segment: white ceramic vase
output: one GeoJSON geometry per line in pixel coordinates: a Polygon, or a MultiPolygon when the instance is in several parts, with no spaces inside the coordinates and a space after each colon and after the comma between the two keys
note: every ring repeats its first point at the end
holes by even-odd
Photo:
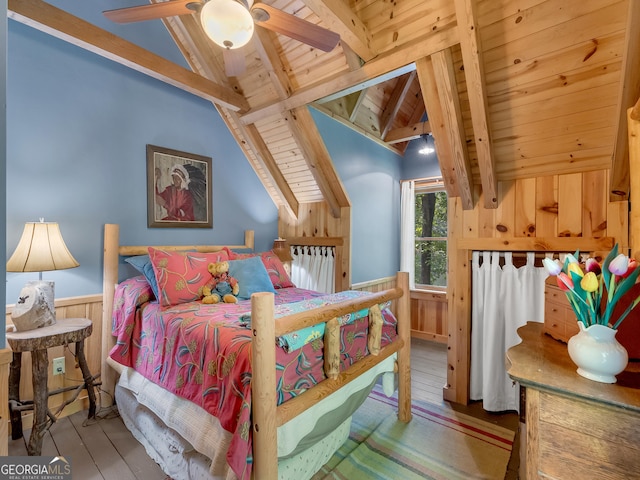
{"type": "Polygon", "coordinates": [[[571,360],[578,366],[577,373],[591,380],[606,383],[615,383],[617,374],[621,373],[626,367],[628,363],[628,354],[626,350],[615,338],[617,331],[606,326],[597,324],[585,328],[582,322],[578,321],[580,331],[568,340],[568,352],[571,360]]]}

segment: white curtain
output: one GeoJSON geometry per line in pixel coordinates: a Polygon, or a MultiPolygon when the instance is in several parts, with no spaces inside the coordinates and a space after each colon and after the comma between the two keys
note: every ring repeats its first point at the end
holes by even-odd
{"type": "Polygon", "coordinates": [[[291,280],[297,287],[327,293],[335,293],[335,264],[334,251],[333,247],[324,247],[294,246],[290,248],[293,258],[291,268],[291,280]]]}
{"type": "Polygon", "coordinates": [[[409,279],[410,289],[415,287],[415,181],[404,181],[401,185],[401,242],[400,269],[409,273],[409,279]]]}
{"type": "Polygon", "coordinates": [[[545,269],[534,265],[535,255],[528,252],[526,265],[517,269],[513,264],[512,253],[488,252],[472,252],[472,314],[470,396],[472,400],[483,400],[483,408],[488,411],[519,410],[519,387],[509,377],[506,371],[505,356],[507,350],[521,341],[516,330],[530,321],[544,322],[544,282],[547,275],[545,269]],[[504,256],[504,266],[500,266],[500,256],[504,256]]]}

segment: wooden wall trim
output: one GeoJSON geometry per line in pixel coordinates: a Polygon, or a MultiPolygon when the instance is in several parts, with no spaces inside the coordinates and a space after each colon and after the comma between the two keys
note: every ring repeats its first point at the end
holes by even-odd
{"type": "Polygon", "coordinates": [[[335,247],[344,245],[344,238],[340,237],[290,237],[286,239],[288,244],[291,246],[333,246],[335,247]]]}
{"type": "MultiPolygon", "coordinates": [[[[81,296],[61,298],[54,300],[54,304],[56,308],[70,306],[86,304],[100,302],[102,302],[102,293],[98,294],[93,294],[81,296]]],[[[11,315],[12,311],[16,304],[6,304],[6,315],[11,315]]]]}
{"type": "Polygon", "coordinates": [[[382,289],[387,289],[389,285],[395,282],[395,276],[388,276],[390,277],[385,277],[373,280],[352,284],[351,289],[354,290],[364,290],[368,288],[380,285],[384,285],[382,289]]]}
{"type": "Polygon", "coordinates": [[[615,239],[611,237],[593,238],[571,237],[515,237],[509,238],[504,237],[500,238],[462,238],[457,240],[456,245],[459,250],[529,251],[570,252],[574,252],[578,250],[585,252],[594,251],[603,251],[610,250],[614,245],[615,239]]]}
{"type": "Polygon", "coordinates": [[[351,286],[351,207],[342,207],[339,218],[333,216],[326,202],[311,202],[301,204],[295,218],[284,208],[279,208],[278,236],[286,239],[290,245],[335,246],[335,287],[336,291],[348,290],[351,286]]]}

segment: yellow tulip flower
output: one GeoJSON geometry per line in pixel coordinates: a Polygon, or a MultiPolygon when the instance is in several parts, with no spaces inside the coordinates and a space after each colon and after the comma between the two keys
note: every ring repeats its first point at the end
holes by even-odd
{"type": "Polygon", "coordinates": [[[598,290],[599,282],[597,277],[594,272],[588,272],[584,276],[580,282],[580,285],[583,290],[590,293],[598,290]]]}
{"type": "Polygon", "coordinates": [[[568,272],[572,272],[576,274],[581,277],[585,276],[579,264],[575,263],[569,263],[567,267],[568,272]]]}

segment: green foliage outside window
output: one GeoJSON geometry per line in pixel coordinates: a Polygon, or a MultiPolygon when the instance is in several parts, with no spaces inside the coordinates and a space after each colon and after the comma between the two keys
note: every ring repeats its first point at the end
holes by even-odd
{"type": "Polygon", "coordinates": [[[418,285],[441,286],[447,286],[447,197],[445,191],[435,191],[431,192],[416,192],[415,199],[415,243],[415,281],[418,285]]]}

